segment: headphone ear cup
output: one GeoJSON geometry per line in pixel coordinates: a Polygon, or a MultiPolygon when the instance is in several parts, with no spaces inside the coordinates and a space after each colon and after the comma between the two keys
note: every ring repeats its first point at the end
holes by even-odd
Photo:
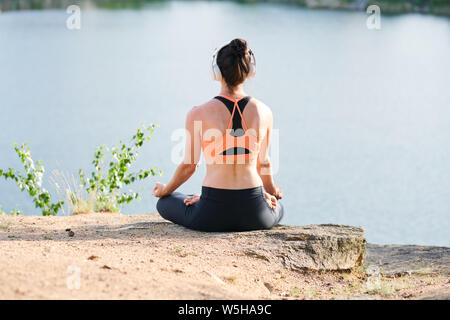
{"type": "Polygon", "coordinates": [[[218,65],[217,60],[218,53],[220,49],[218,49],[216,48],[212,58],[212,74],[213,80],[220,81],[222,80],[222,75],[220,69],[218,65]]]}
{"type": "Polygon", "coordinates": [[[256,64],[255,66],[254,62],[251,62],[250,66],[250,70],[248,74],[247,78],[254,78],[256,74],[256,64]]]}
{"type": "Polygon", "coordinates": [[[252,51],[251,54],[250,69],[247,78],[254,78],[256,74],[256,62],[255,57],[252,51]]]}
{"type": "Polygon", "coordinates": [[[222,79],[222,77],[220,69],[217,64],[218,63],[214,63],[212,69],[213,75],[213,79],[217,81],[221,81],[222,79]]]}

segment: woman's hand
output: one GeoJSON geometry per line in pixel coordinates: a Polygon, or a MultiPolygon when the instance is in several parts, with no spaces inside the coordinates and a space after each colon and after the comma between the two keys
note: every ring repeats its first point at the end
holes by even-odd
{"type": "Polygon", "coordinates": [[[189,196],[184,199],[184,204],[185,202],[186,206],[188,206],[192,205],[199,201],[200,197],[200,195],[191,195],[193,196],[189,196]]]}
{"type": "Polygon", "coordinates": [[[160,198],[166,195],[165,193],[165,189],[166,185],[160,182],[157,182],[153,190],[152,195],[156,197],[160,198]]]}
{"type": "Polygon", "coordinates": [[[283,194],[282,193],[281,188],[278,186],[275,187],[276,191],[274,196],[279,200],[282,199],[283,194]]]}
{"type": "Polygon", "coordinates": [[[264,196],[267,202],[272,209],[276,209],[277,204],[277,200],[275,196],[270,195],[270,194],[266,192],[265,191],[264,196]]]}

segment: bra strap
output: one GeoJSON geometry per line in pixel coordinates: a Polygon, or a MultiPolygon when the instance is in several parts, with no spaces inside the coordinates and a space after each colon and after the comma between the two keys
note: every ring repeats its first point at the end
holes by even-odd
{"type": "Polygon", "coordinates": [[[230,129],[232,127],[232,123],[234,115],[236,108],[237,103],[235,103],[233,109],[231,116],[229,120],[229,122],[227,128],[228,129],[230,129]]]}
{"type": "Polygon", "coordinates": [[[234,99],[224,95],[219,95],[219,96],[234,102],[234,106],[233,109],[228,125],[227,129],[230,129],[232,126],[232,122],[234,115],[236,109],[237,109],[241,118],[242,124],[245,131],[247,131],[248,128],[246,124],[245,120],[239,107],[238,102],[247,97],[244,97],[240,99],[234,99]]]}
{"type": "Polygon", "coordinates": [[[243,124],[244,131],[247,131],[248,127],[247,126],[244,118],[242,114],[238,105],[237,101],[236,100],[235,106],[237,109],[240,115],[242,122],[242,126],[243,124]]]}

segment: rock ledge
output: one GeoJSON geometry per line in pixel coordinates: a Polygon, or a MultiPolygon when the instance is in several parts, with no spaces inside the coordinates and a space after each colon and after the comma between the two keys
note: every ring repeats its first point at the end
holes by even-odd
{"type": "Polygon", "coordinates": [[[296,226],[279,226],[271,230],[248,232],[247,236],[254,236],[260,239],[257,244],[243,249],[244,254],[268,261],[273,261],[280,260],[286,267],[296,271],[317,270],[348,270],[363,265],[365,260],[366,252],[366,241],[364,238],[364,232],[363,228],[341,225],[324,224],[320,225],[296,226]]]}

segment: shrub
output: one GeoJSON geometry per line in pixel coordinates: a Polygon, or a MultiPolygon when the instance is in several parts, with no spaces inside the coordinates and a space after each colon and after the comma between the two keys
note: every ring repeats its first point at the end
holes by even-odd
{"type": "MultiPolygon", "coordinates": [[[[59,196],[62,188],[64,191],[63,198],[67,199],[72,213],[80,213],[93,211],[100,212],[118,212],[123,204],[139,199],[139,194],[131,190],[124,192],[122,188],[136,182],[161,173],[156,167],[146,170],[142,169],[135,172],[130,172],[131,166],[137,159],[139,149],[150,140],[150,136],[154,131],[156,125],[152,124],[148,126],[141,126],[132,137],[130,143],[126,144],[121,141],[119,147],[114,146],[110,148],[102,145],[96,149],[92,163],[94,168],[89,177],[80,169],[78,173],[79,181],[72,176],[71,181],[57,171],[54,172],[53,181],[59,196]]],[[[14,143],[14,148],[25,170],[24,174],[19,173],[11,168],[4,170],[0,170],[0,177],[14,180],[21,191],[26,191],[31,196],[36,207],[41,209],[43,216],[56,215],[60,210],[64,212],[64,201],[52,203],[50,193],[41,186],[45,169],[41,161],[34,163],[29,147],[24,143],[19,147],[14,143]]],[[[14,210],[9,214],[21,214],[20,210],[14,210]]],[[[1,208],[0,214],[5,214],[1,208]]]]}
{"type": "MultiPolygon", "coordinates": [[[[94,210],[99,212],[106,211],[118,212],[123,204],[127,204],[139,198],[139,194],[131,190],[124,192],[123,187],[130,185],[136,182],[163,173],[155,167],[147,170],[141,169],[136,172],[130,172],[131,166],[137,159],[139,150],[144,144],[150,140],[150,135],[153,134],[156,125],[152,124],[148,126],[141,126],[132,137],[128,145],[120,141],[119,146],[114,146],[110,148],[106,146],[101,146],[96,149],[92,163],[95,169],[91,172],[89,179],[86,175],[80,168],[79,172],[80,182],[94,203],[94,210]]],[[[71,193],[71,202],[76,205],[87,202],[71,193]]]]}
{"type": "MultiPolygon", "coordinates": [[[[4,170],[0,169],[0,176],[7,180],[10,179],[14,181],[21,191],[26,191],[33,200],[35,207],[41,210],[43,216],[56,215],[62,207],[64,203],[62,200],[52,204],[50,193],[46,189],[42,188],[42,182],[45,169],[42,164],[42,160],[36,163],[34,163],[29,147],[24,143],[19,147],[14,143],[14,149],[23,165],[25,171],[24,175],[10,168],[4,170]]],[[[11,214],[21,213],[18,210],[13,210],[11,214]]]]}

